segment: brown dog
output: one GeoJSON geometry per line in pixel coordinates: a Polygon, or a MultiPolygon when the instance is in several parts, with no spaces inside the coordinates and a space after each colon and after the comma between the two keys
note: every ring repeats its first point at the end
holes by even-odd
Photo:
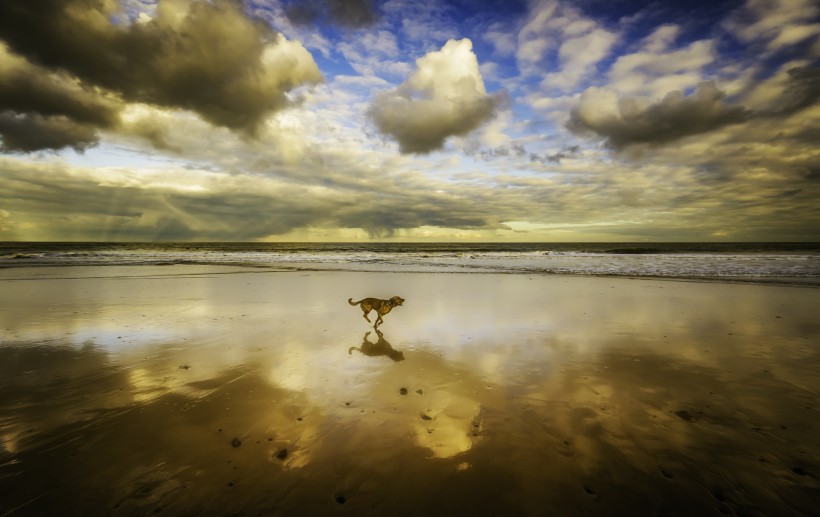
{"type": "Polygon", "coordinates": [[[364,317],[368,322],[372,321],[367,317],[371,310],[375,310],[378,316],[374,325],[374,329],[383,322],[382,316],[388,314],[394,307],[402,305],[405,300],[397,295],[387,300],[372,298],[366,298],[354,303],[351,297],[348,301],[349,304],[354,306],[359,304],[363,312],[364,317]]]}

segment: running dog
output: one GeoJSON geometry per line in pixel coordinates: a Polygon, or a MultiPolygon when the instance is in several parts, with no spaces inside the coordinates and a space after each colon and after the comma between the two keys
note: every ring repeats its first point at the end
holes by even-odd
{"type": "Polygon", "coordinates": [[[374,328],[377,328],[383,321],[382,317],[390,312],[394,307],[401,306],[405,300],[397,295],[387,300],[372,298],[366,298],[356,302],[349,298],[348,303],[353,306],[359,305],[362,309],[364,318],[369,322],[371,322],[367,315],[373,310],[376,310],[378,316],[374,324],[374,328]]]}

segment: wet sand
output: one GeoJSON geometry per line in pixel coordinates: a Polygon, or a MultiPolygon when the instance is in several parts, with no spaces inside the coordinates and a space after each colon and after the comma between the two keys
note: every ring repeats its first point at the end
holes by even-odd
{"type": "Polygon", "coordinates": [[[423,274],[328,272],[275,272],[224,267],[168,266],[0,270],[0,515],[54,515],[817,515],[820,508],[820,290],[811,288],[608,278],[482,274],[423,274]],[[378,334],[346,300],[397,295],[408,301],[386,316],[378,334]]]}

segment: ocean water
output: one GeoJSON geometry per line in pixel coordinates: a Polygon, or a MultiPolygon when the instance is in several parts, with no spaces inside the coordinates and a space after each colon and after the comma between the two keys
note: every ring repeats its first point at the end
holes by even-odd
{"type": "Polygon", "coordinates": [[[285,270],[323,270],[539,274],[591,275],[779,283],[820,286],[820,243],[477,243],[417,244],[413,243],[39,243],[0,242],[0,268],[31,267],[126,265],[172,265],[177,264],[224,265],[285,270]]]}

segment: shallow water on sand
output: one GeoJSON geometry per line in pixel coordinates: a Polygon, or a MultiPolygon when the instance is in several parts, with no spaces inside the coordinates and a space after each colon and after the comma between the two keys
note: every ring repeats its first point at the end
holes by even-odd
{"type": "Polygon", "coordinates": [[[499,275],[257,272],[228,268],[174,266],[163,268],[97,268],[66,269],[60,278],[33,280],[20,270],[0,278],[4,307],[0,317],[0,515],[90,514],[273,515],[347,513],[355,515],[813,515],[820,506],[820,405],[820,352],[818,348],[820,291],[808,288],[616,279],[499,275]],[[377,333],[346,300],[397,295],[408,300],[389,314],[377,333]]]}

